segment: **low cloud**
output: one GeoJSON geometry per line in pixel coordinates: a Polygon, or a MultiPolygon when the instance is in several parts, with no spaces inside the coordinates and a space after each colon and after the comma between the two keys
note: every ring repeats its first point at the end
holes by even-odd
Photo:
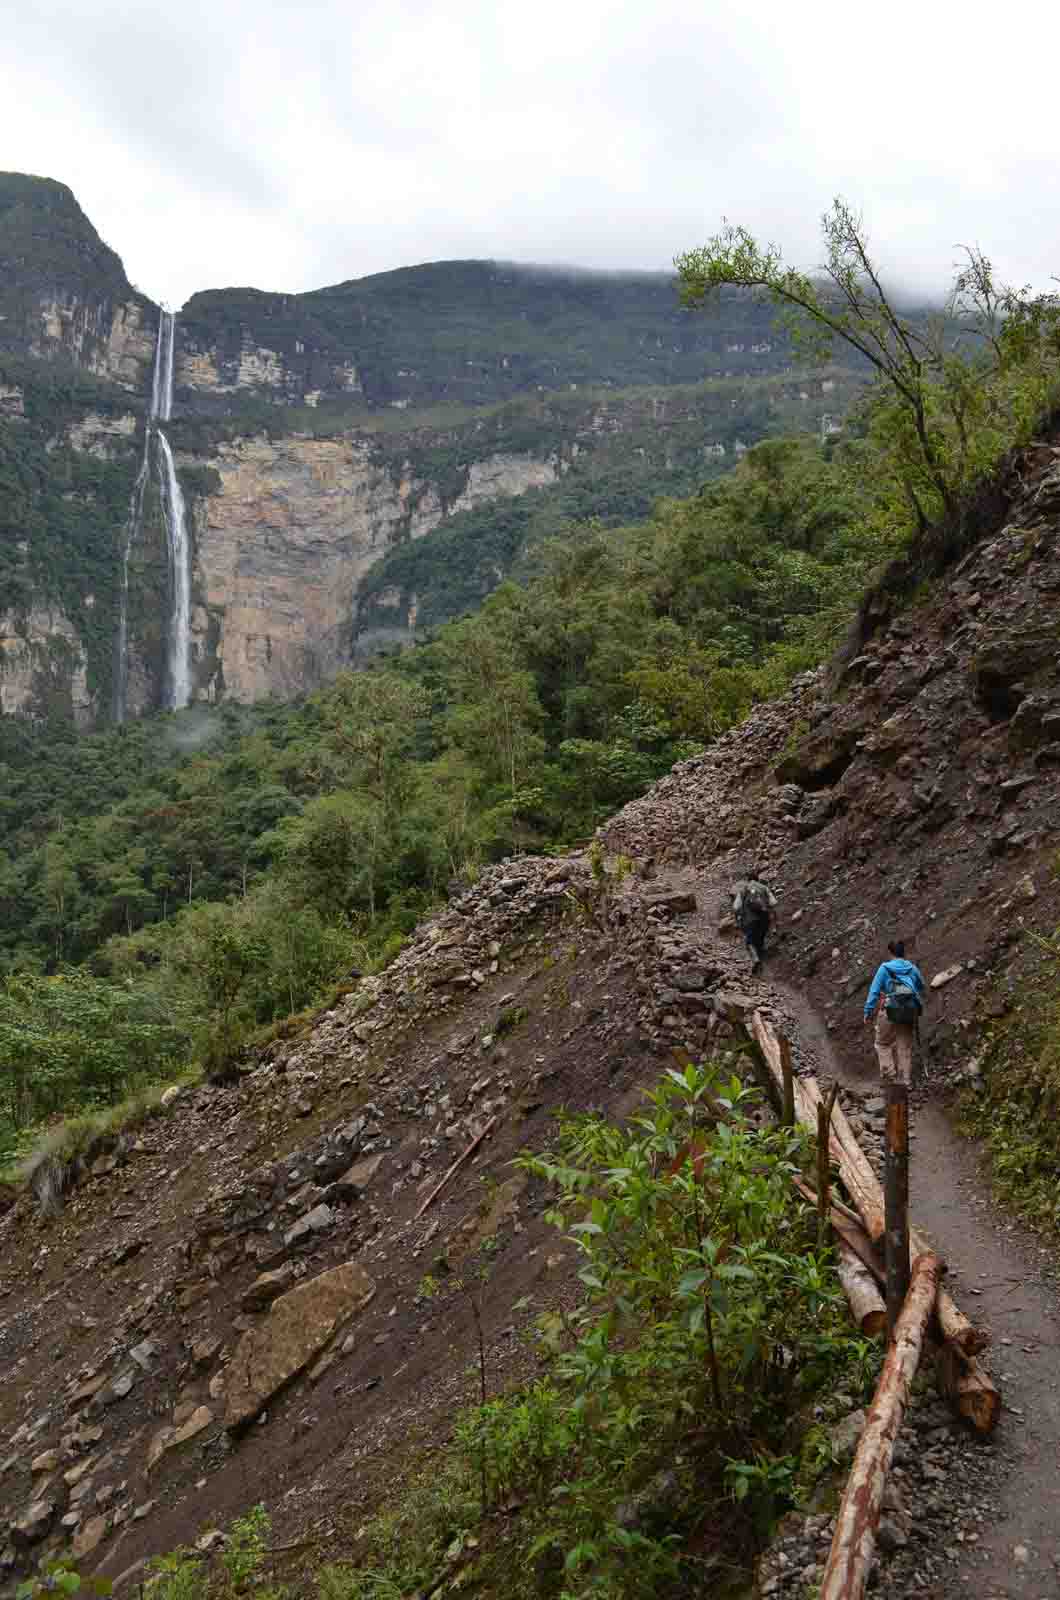
{"type": "Polygon", "coordinates": [[[1054,203],[1053,70],[1060,26],[1050,12],[1035,16],[1033,45],[1018,31],[955,29],[948,11],[897,0],[883,28],[877,14],[824,0],[810,13],[769,3],[752,9],[729,0],[586,1],[507,9],[484,0],[305,0],[297,7],[266,0],[191,0],[177,8],[151,0],[42,0],[5,18],[5,91],[0,107],[5,165],[65,180],[142,289],[177,306],[197,289],[237,283],[298,291],[417,261],[474,256],[577,262],[592,267],[666,269],[676,253],[704,240],[726,215],[779,242],[800,266],[818,262],[817,217],[837,191],[863,209],[881,260],[916,295],[947,282],[958,241],[981,243],[1009,280],[1045,285],[1060,268],[1060,235],[1054,203]]]}

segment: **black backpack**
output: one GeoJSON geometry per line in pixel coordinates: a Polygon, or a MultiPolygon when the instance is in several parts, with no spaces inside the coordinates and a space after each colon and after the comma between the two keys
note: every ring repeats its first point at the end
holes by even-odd
{"type": "Polygon", "coordinates": [[[886,994],[884,1009],[887,1017],[893,1023],[901,1025],[916,1025],[922,1011],[922,1002],[915,988],[905,982],[892,973],[893,986],[886,994]]]}
{"type": "Polygon", "coordinates": [[[747,885],[743,897],[742,908],[745,913],[749,911],[757,915],[768,914],[770,910],[769,892],[766,886],[757,880],[750,880],[747,885]]]}

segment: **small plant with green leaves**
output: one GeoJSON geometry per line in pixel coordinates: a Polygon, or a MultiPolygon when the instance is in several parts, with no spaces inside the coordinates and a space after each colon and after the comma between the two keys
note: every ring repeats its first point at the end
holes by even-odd
{"type": "Polygon", "coordinates": [[[271,1519],[264,1505],[257,1504],[231,1523],[216,1565],[197,1551],[181,1548],[153,1559],[149,1565],[151,1577],[147,1588],[152,1600],[237,1600],[241,1596],[253,1594],[257,1600],[283,1600],[283,1588],[266,1580],[266,1569],[271,1531],[271,1519]]]}
{"type": "Polygon", "coordinates": [[[1060,930],[1049,939],[1033,934],[1029,939],[1038,953],[1038,965],[1027,973],[1007,1015],[989,1025],[982,1054],[983,1082],[963,1098],[962,1117],[968,1130],[984,1138],[990,1155],[992,1180],[1000,1197],[1014,1212],[1053,1234],[1060,1234],[1060,1118],[1060,930]]]}
{"type": "Polygon", "coordinates": [[[46,1595],[71,1596],[110,1596],[113,1587],[110,1580],[101,1576],[83,1577],[62,1558],[45,1564],[36,1575],[20,1583],[15,1592],[17,1600],[39,1600],[46,1595]]]}

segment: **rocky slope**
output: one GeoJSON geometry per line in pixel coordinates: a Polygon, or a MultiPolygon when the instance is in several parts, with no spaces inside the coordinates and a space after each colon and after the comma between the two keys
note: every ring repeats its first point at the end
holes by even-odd
{"type": "MultiPolygon", "coordinates": [[[[283,1543],[309,1539],[339,1555],[404,1459],[445,1435],[468,1389],[469,1315],[459,1294],[432,1295],[426,1282],[484,1252],[492,1264],[485,1330],[491,1384],[509,1384],[534,1370],[533,1351],[516,1336],[543,1309],[575,1294],[570,1256],[542,1219],[548,1197],[507,1165],[519,1148],[546,1144],[557,1107],[599,1105],[620,1116],[667,1063],[673,1045],[703,1054],[731,1032],[734,993],[770,1009],[795,1040],[797,1064],[855,1075],[867,1060],[861,996],[886,939],[901,931],[933,983],[924,1032],[932,1081],[974,1075],[977,1024],[1008,1003],[1028,956],[1023,929],[1050,930],[1060,918],[1054,863],[1060,824],[1060,692],[1056,598],[1060,590],[1060,443],[1025,452],[1006,487],[1006,511],[911,611],[883,617],[831,689],[825,673],[810,675],[617,816],[602,836],[635,870],[601,878],[583,857],[505,862],[431,918],[382,976],[361,981],[325,1015],[267,1051],[241,1083],[173,1092],[164,1115],[95,1158],[54,1218],[23,1195],[0,1222],[0,1490],[9,1574],[70,1539],[81,1563],[132,1581],[141,1561],[266,1500],[283,1543]],[[726,920],[726,889],[740,863],[756,857],[782,895],[778,953],[757,980],[726,920]],[[477,1135],[483,1142],[435,1201],[431,1191],[477,1135]]],[[[1022,1459],[1007,1420],[989,1460],[928,1410],[909,1433],[892,1509],[895,1596],[960,1571],[958,1537],[985,1541],[1003,1468],[1022,1459]],[[933,1520],[926,1545],[911,1531],[926,1496],[933,1520]]],[[[796,1592],[815,1572],[827,1522],[794,1531],[763,1578],[763,1593],[796,1592]]],[[[878,1147],[879,1115],[869,1090],[845,1094],[871,1148],[878,1147]]],[[[935,1205],[944,1229],[954,1196],[935,1205]]]]}

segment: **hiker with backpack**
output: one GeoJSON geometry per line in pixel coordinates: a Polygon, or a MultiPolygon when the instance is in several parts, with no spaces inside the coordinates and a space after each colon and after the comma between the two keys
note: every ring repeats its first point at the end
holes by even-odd
{"type": "Polygon", "coordinates": [[[923,1005],[925,982],[919,968],[905,957],[905,946],[901,940],[888,944],[889,959],[881,963],[873,979],[864,1007],[864,1020],[871,1023],[875,1017],[875,1046],[882,1079],[910,1085],[912,1079],[914,1042],[923,1005]]]}
{"type": "Polygon", "coordinates": [[[732,907],[736,921],[744,935],[747,946],[752,956],[752,975],[760,968],[764,953],[765,943],[770,927],[772,911],[777,903],[776,897],[763,879],[761,870],[757,867],[733,888],[732,907]]]}

